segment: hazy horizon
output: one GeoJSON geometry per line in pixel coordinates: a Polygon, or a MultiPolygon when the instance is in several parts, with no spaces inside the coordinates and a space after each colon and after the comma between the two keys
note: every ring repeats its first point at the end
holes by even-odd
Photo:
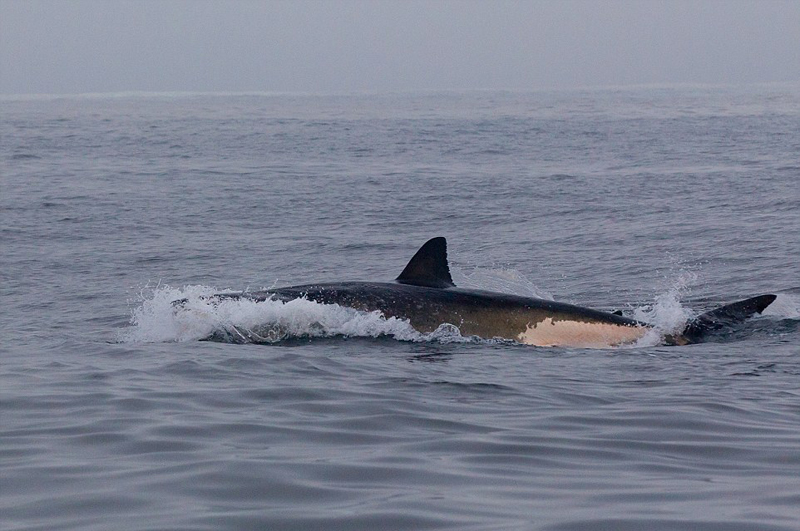
{"type": "Polygon", "coordinates": [[[393,92],[460,90],[532,90],[665,85],[725,85],[800,82],[800,2],[711,1],[699,3],[684,1],[453,2],[280,1],[227,3],[210,1],[110,2],[83,0],[64,2],[0,0],[0,94],[64,94],[134,92],[288,92],[311,93],[393,92]]]}

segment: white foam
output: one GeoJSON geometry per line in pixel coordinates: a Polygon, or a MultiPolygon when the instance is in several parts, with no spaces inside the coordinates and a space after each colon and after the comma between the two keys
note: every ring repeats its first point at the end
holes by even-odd
{"type": "Polygon", "coordinates": [[[246,341],[274,342],[289,338],[346,336],[351,337],[371,337],[388,336],[405,341],[468,342],[476,339],[462,336],[456,326],[444,324],[430,334],[419,333],[404,319],[385,317],[380,311],[364,312],[337,305],[326,305],[303,299],[297,299],[285,302],[275,300],[255,301],[244,299],[217,299],[210,296],[218,291],[206,286],[186,286],[182,288],[165,287],[157,287],[148,295],[142,294],[138,306],[133,310],[130,327],[122,331],[119,336],[120,342],[175,342],[199,340],[208,337],[213,333],[222,331],[246,341]],[[176,307],[171,302],[186,299],[180,306],[176,307]]]}

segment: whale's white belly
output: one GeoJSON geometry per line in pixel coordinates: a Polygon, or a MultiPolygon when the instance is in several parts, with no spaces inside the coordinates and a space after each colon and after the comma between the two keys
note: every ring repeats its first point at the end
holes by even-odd
{"type": "Polygon", "coordinates": [[[516,336],[518,341],[525,344],[537,346],[562,346],[582,348],[605,348],[632,343],[644,336],[647,331],[646,327],[616,325],[611,323],[603,323],[566,320],[554,320],[549,317],[540,322],[528,325],[525,331],[516,336]]]}

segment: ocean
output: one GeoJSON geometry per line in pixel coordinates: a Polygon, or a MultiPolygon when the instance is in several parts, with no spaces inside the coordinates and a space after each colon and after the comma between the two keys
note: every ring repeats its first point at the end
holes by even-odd
{"type": "Polygon", "coordinates": [[[800,84],[729,87],[688,86],[529,92],[446,92],[387,94],[116,94],[0,97],[0,328],[0,527],[4,530],[548,530],[799,530],[800,513],[800,84]],[[779,298],[760,316],[693,346],[664,346],[657,336],[625,347],[599,350],[537,347],[464,336],[452,325],[425,335],[398,319],[303,301],[234,304],[193,314],[176,312],[170,301],[220,292],[339,280],[391,281],[426,239],[446,236],[455,284],[568,302],[647,320],[659,330],[677,329],[700,312],[757,294],[776,293],[779,298]],[[275,329],[274,343],[246,344],[200,341],[216,330],[267,324],[275,329]]]}

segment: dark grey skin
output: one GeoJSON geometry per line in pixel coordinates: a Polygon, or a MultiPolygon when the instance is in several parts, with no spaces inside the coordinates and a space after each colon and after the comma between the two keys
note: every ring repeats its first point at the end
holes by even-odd
{"type": "MultiPolygon", "coordinates": [[[[429,333],[446,323],[457,326],[462,335],[512,340],[535,345],[586,346],[610,346],[634,342],[645,334],[650,325],[620,315],[547,300],[485,291],[456,288],[453,284],[448,265],[445,238],[430,239],[415,255],[394,283],[350,282],[300,285],[255,292],[215,295],[214,299],[247,299],[257,301],[272,299],[286,302],[302,298],[324,304],[336,304],[362,311],[381,311],[384,316],[405,319],[419,332],[429,333]]],[[[775,299],[776,295],[763,295],[725,306],[700,316],[689,324],[682,333],[665,337],[665,343],[680,345],[700,341],[707,332],[742,321],[762,311],[775,299]]],[[[175,301],[179,307],[183,301],[175,301]]]]}

